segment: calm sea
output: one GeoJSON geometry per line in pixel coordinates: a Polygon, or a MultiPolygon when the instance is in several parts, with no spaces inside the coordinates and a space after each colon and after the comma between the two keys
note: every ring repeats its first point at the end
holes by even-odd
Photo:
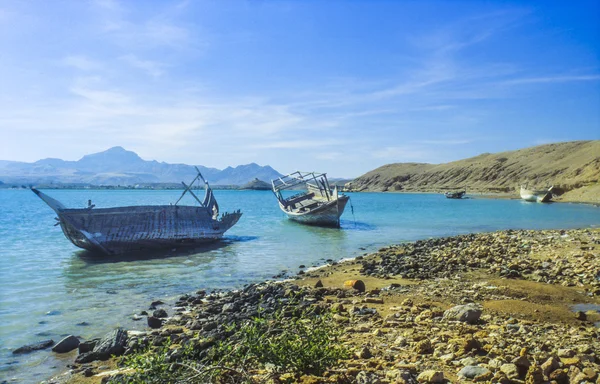
{"type": "MultiPolygon", "coordinates": [[[[228,231],[223,242],[204,249],[182,253],[170,251],[134,258],[106,258],[94,256],[73,246],[55,225],[55,213],[29,190],[0,190],[0,381],[37,382],[63,370],[66,363],[72,362],[74,356],[60,357],[47,350],[19,356],[10,353],[24,344],[50,338],[57,341],[67,334],[79,335],[86,339],[101,336],[112,328],[145,329],[145,321],[134,322],[131,315],[147,308],[152,300],[168,299],[200,289],[228,289],[270,278],[284,270],[297,274],[302,263],[307,266],[324,264],[325,260],[354,257],[390,244],[432,237],[507,229],[537,229],[591,227],[600,226],[600,207],[576,204],[540,204],[511,200],[495,200],[478,198],[452,200],[436,194],[394,194],[370,193],[350,194],[354,216],[349,205],[342,217],[342,229],[328,229],[304,226],[288,221],[278,207],[271,191],[242,191],[216,190],[215,194],[222,211],[241,209],[244,214],[238,224],[228,231]]],[[[70,207],[85,207],[89,198],[98,207],[156,204],[168,204],[177,200],[182,191],[102,190],[47,190],[48,194],[70,207]]]]}

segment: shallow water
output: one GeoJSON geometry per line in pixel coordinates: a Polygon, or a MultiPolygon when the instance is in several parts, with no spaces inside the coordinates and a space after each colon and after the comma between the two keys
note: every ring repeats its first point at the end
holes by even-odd
{"type": "MultiPolygon", "coordinates": [[[[215,194],[222,211],[241,209],[244,214],[239,223],[227,233],[224,241],[197,250],[182,252],[165,251],[156,253],[122,257],[99,257],[74,247],[54,224],[55,213],[29,190],[0,190],[0,378],[17,382],[36,382],[63,370],[64,364],[72,361],[72,357],[61,359],[47,350],[20,356],[12,355],[11,351],[22,345],[49,338],[59,341],[66,334],[80,335],[85,338],[97,337],[118,326],[130,329],[144,329],[146,321],[134,322],[131,315],[147,308],[150,302],[159,298],[168,299],[200,289],[228,289],[270,278],[283,270],[296,274],[299,265],[321,265],[326,260],[354,257],[390,244],[432,237],[507,229],[540,229],[600,226],[600,208],[582,204],[540,204],[511,200],[470,199],[454,200],[435,194],[394,194],[370,193],[350,194],[354,213],[349,205],[342,217],[342,229],[308,227],[286,220],[270,191],[242,191],[216,190],[215,194]]],[[[98,207],[156,204],[166,204],[176,201],[182,191],[102,190],[47,190],[48,194],[70,207],[85,207],[89,198],[98,207]]]]}

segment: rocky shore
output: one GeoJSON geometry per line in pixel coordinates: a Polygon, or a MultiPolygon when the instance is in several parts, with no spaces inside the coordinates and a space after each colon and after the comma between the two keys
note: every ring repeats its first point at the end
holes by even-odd
{"type": "MultiPolygon", "coordinates": [[[[353,260],[307,271],[303,267],[294,279],[253,284],[236,291],[209,293],[203,291],[181,296],[172,309],[157,301],[140,313],[150,325],[147,332],[114,331],[101,340],[85,341],[79,345],[69,372],[45,382],[93,383],[124,382],[136,370],[115,356],[122,355],[131,359],[160,351],[171,370],[178,365],[187,350],[202,360],[224,345],[235,345],[238,330],[253,319],[275,313],[278,321],[292,325],[326,316],[336,335],[327,346],[344,356],[319,372],[286,370],[273,364],[256,365],[244,370],[228,367],[231,374],[221,377],[222,382],[311,383],[428,383],[463,382],[512,383],[600,383],[600,229],[581,229],[561,231],[504,231],[427,240],[388,247],[353,260]]],[[[212,367],[193,368],[197,380],[212,367]]]]}

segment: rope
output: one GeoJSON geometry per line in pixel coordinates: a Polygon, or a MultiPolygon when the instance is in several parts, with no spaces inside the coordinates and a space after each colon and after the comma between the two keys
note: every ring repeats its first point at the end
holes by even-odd
{"type": "Polygon", "coordinates": [[[353,217],[355,228],[356,226],[356,221],[354,213],[354,210],[351,197],[349,197],[349,201],[351,209],[351,212],[353,217]]]}

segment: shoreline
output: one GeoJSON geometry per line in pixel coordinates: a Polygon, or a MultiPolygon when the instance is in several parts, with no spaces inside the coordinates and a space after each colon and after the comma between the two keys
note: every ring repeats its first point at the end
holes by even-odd
{"type": "MultiPolygon", "coordinates": [[[[599,330],[593,325],[600,320],[600,280],[594,275],[600,268],[600,231],[597,227],[571,230],[510,230],[423,240],[386,247],[374,253],[300,272],[297,277],[283,281],[269,281],[248,285],[244,289],[211,294],[182,295],[166,318],[151,316],[157,327],[147,332],[132,332],[123,351],[126,355],[140,353],[139,345],[160,346],[166,336],[174,338],[182,345],[190,341],[224,336],[223,324],[246,321],[257,307],[248,297],[256,298],[257,292],[268,292],[274,299],[286,300],[290,292],[300,292],[310,307],[318,307],[331,312],[336,326],[343,331],[339,342],[351,352],[351,357],[328,369],[323,376],[295,375],[292,382],[352,382],[360,376],[373,376],[382,382],[410,382],[429,370],[454,382],[464,367],[483,376],[475,381],[514,382],[539,373],[549,378],[551,374],[593,381],[590,370],[600,371],[600,356],[591,356],[588,349],[600,351],[599,330]],[[453,321],[443,314],[450,308],[474,302],[482,318],[471,324],[453,321]],[[365,293],[343,286],[347,280],[361,280],[366,286],[365,293]],[[498,345],[519,345],[519,351],[507,347],[509,352],[498,349],[498,345]],[[519,329],[525,329],[532,340],[519,339],[519,329]],[[575,303],[591,310],[574,312],[575,303]],[[543,339],[551,336],[554,344],[549,346],[543,339]],[[468,342],[478,348],[461,348],[468,342]],[[439,338],[440,329],[447,333],[447,337],[439,338]],[[255,308],[239,314],[239,308],[255,308]],[[394,371],[397,377],[388,377],[388,371],[394,371]],[[423,344],[423,340],[431,340],[429,346],[423,344]],[[549,369],[543,365],[552,359],[549,369]]],[[[98,383],[117,367],[117,358],[107,361],[73,364],[69,372],[45,382],[98,383]]],[[[257,380],[267,374],[257,368],[255,375],[257,380]]],[[[279,306],[274,300],[269,310],[279,306]]]]}

